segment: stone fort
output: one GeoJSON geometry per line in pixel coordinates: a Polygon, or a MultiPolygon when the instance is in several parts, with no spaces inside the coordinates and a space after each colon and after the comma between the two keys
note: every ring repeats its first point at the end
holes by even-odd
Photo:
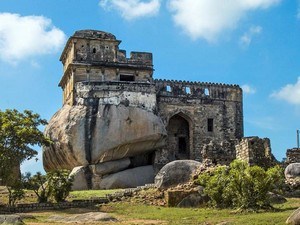
{"type": "MultiPolygon", "coordinates": [[[[123,173],[128,172],[125,176],[130,177],[130,171],[136,175],[140,172],[144,178],[148,173],[156,173],[163,165],[174,160],[189,159],[227,165],[233,160],[237,158],[243,159],[252,164],[264,164],[273,160],[269,140],[256,137],[245,138],[243,131],[243,97],[242,89],[237,85],[171,80],[154,79],[154,73],[152,53],[144,52],[131,52],[128,58],[125,50],[119,49],[120,41],[112,34],[106,32],[93,30],[81,30],[76,32],[68,40],[60,59],[63,65],[63,75],[59,83],[63,91],[63,108],[53,116],[45,132],[54,142],[50,147],[45,147],[43,153],[44,167],[46,171],[57,168],[72,169],[79,166],[87,181],[86,187],[96,189],[116,187],[123,187],[120,180],[123,173]],[[104,182],[109,177],[110,181],[104,182]]],[[[150,182],[147,180],[140,183],[150,182]]]]}

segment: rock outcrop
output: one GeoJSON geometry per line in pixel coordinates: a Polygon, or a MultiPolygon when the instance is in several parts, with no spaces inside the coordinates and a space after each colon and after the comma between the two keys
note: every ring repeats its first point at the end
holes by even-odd
{"type": "Polygon", "coordinates": [[[109,175],[103,177],[100,183],[100,188],[102,189],[106,189],[127,188],[131,188],[135,187],[140,186],[154,182],[154,171],[153,166],[149,165],[150,166],[138,167],[109,175]]]}
{"type": "Polygon", "coordinates": [[[299,179],[300,177],[300,163],[292,163],[288,165],[285,170],[285,175],[286,179],[294,179],[298,177],[299,179]]]}
{"type": "MultiPolygon", "coordinates": [[[[146,158],[152,152],[158,148],[163,146],[166,135],[165,127],[161,120],[153,111],[124,105],[125,104],[113,105],[115,104],[87,103],[83,103],[72,106],[65,105],[53,116],[45,130],[45,135],[50,138],[53,142],[49,147],[44,147],[43,152],[43,163],[46,171],[57,169],[67,169],[72,170],[76,168],[73,172],[75,178],[73,189],[77,190],[89,188],[117,188],[133,187],[136,185],[144,185],[143,181],[150,183],[155,179],[152,165],[151,173],[147,170],[146,176],[139,172],[141,179],[133,178],[134,184],[130,185],[119,175],[120,171],[126,170],[126,176],[131,174],[126,169],[138,166],[142,167],[148,165],[147,159],[137,165],[135,158],[146,158]],[[104,184],[99,186],[100,183],[104,184]]],[[[134,174],[139,173],[135,170],[134,174]]]]}
{"type": "Polygon", "coordinates": [[[183,183],[185,183],[191,180],[193,174],[197,172],[197,170],[201,167],[202,163],[192,160],[176,160],[165,165],[159,172],[156,176],[155,179],[155,184],[157,188],[161,189],[165,189],[183,183]]]}

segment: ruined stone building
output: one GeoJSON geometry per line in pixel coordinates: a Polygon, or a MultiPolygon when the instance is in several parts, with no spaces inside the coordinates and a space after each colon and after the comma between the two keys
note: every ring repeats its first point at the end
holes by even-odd
{"type": "MultiPolygon", "coordinates": [[[[240,141],[243,137],[243,110],[242,89],[237,85],[219,84],[211,83],[154,79],[152,53],[142,52],[131,52],[128,58],[125,50],[119,49],[120,40],[110,33],[92,30],[77,31],[69,39],[63,51],[60,59],[63,65],[63,75],[59,84],[63,91],[63,108],[56,113],[51,120],[45,132],[54,142],[50,147],[44,149],[43,158],[45,171],[57,168],[71,169],[81,165],[87,180],[87,188],[107,188],[112,179],[116,183],[124,172],[128,178],[132,173],[137,174],[141,171],[144,179],[148,173],[151,180],[155,170],[160,168],[168,162],[178,159],[209,160],[213,163],[228,164],[238,156],[242,159],[255,161],[255,157],[250,156],[247,151],[250,145],[246,145],[247,139],[239,146],[240,141]]],[[[266,151],[261,156],[265,156],[270,153],[266,151]]]]}

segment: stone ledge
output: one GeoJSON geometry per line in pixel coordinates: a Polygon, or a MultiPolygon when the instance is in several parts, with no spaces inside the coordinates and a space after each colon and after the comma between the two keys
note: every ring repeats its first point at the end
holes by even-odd
{"type": "Polygon", "coordinates": [[[33,211],[48,210],[65,209],[72,208],[89,207],[93,207],[97,204],[104,204],[108,203],[108,199],[106,198],[97,198],[99,199],[85,200],[73,200],[72,202],[52,203],[42,203],[22,204],[18,204],[14,207],[0,206],[0,212],[1,214],[20,213],[33,211]]]}

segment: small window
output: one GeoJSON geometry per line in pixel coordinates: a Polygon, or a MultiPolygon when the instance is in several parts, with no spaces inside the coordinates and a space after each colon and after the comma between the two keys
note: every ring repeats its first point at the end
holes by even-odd
{"type": "Polygon", "coordinates": [[[120,81],[134,81],[135,79],[136,78],[132,75],[120,75],[120,81]]]}
{"type": "Polygon", "coordinates": [[[96,51],[96,48],[93,48],[93,52],[95,55],[96,51]]]}
{"type": "Polygon", "coordinates": [[[190,87],[185,87],[185,91],[187,94],[191,94],[191,90],[190,87]]]}
{"type": "Polygon", "coordinates": [[[207,96],[209,96],[209,89],[207,88],[204,89],[204,94],[207,96]]]}
{"type": "Polygon", "coordinates": [[[171,86],[167,85],[166,87],[166,91],[169,92],[173,91],[172,90],[171,86]]]}
{"type": "Polygon", "coordinates": [[[213,119],[211,118],[210,117],[207,121],[207,131],[209,132],[213,132],[213,119]]]}

